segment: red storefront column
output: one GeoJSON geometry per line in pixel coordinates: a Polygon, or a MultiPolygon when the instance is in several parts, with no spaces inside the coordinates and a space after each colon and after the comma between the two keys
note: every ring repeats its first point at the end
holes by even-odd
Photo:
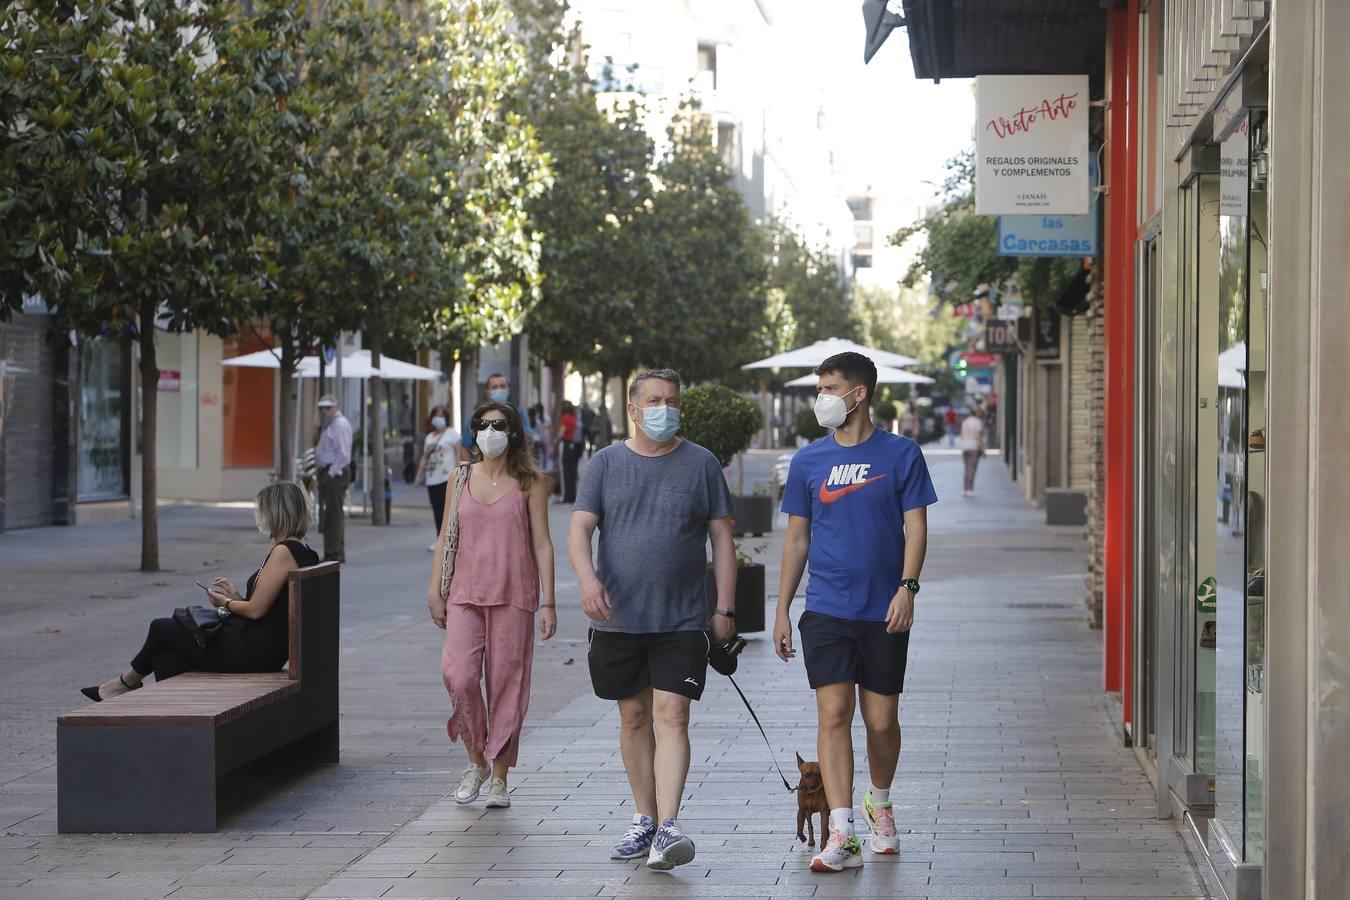
{"type": "Polygon", "coordinates": [[[1132,640],[1131,597],[1134,408],[1133,303],[1134,244],[1136,221],[1138,99],[1136,85],[1138,53],[1137,0],[1131,0],[1127,9],[1112,9],[1108,14],[1107,95],[1110,102],[1106,127],[1107,185],[1104,264],[1106,365],[1105,380],[1105,433],[1106,471],[1104,571],[1104,689],[1121,693],[1124,718],[1129,720],[1132,706],[1131,677],[1132,640]]]}

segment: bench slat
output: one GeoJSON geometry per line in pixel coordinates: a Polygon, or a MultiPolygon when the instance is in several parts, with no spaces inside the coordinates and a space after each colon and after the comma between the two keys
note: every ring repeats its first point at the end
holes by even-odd
{"type": "Polygon", "coordinates": [[[239,717],[264,704],[273,702],[300,691],[300,682],[290,680],[286,671],[270,673],[228,674],[195,672],[185,673],[168,680],[63,714],[58,719],[58,725],[83,726],[155,724],[174,725],[218,725],[239,717]]]}

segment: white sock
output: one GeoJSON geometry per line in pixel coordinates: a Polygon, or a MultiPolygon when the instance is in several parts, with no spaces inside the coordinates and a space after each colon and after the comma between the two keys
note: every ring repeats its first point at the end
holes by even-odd
{"type": "Polygon", "coordinates": [[[854,828],[853,811],[851,807],[832,809],[830,813],[830,826],[844,835],[849,836],[854,834],[854,828]]]}
{"type": "Polygon", "coordinates": [[[869,791],[869,793],[873,801],[882,803],[889,802],[890,788],[883,789],[872,786],[869,791]]]}

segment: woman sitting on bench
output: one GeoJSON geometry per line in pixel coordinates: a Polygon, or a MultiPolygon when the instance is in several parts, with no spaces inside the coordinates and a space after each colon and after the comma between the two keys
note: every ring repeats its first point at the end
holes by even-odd
{"type": "Polygon", "coordinates": [[[100,701],[141,687],[144,679],[153,672],[158,682],[188,671],[241,673],[278,671],[289,659],[289,609],[284,597],[289,573],[294,570],[319,563],[319,555],[301,540],[309,527],[309,512],[302,489],[292,482],[277,482],[262,489],[256,497],[255,518],[259,530],[274,542],[261,568],[248,579],[246,593],[241,595],[227,578],[215,578],[208,593],[211,604],[231,613],[217,633],[202,648],[184,625],[169,617],[153,619],[144,644],[125,673],[95,687],[84,688],[81,692],[91,700],[100,701]]]}

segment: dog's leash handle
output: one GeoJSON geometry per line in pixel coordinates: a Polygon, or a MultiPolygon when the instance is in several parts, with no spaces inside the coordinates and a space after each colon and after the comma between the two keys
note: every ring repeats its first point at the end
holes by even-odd
{"type": "Polygon", "coordinates": [[[728,675],[729,679],[758,727],[769,751],[775,767],[783,782],[785,789],[789,792],[794,792],[799,788],[790,785],[777,761],[770,742],[763,727],[745,695],[732,676],[728,675]]]}

